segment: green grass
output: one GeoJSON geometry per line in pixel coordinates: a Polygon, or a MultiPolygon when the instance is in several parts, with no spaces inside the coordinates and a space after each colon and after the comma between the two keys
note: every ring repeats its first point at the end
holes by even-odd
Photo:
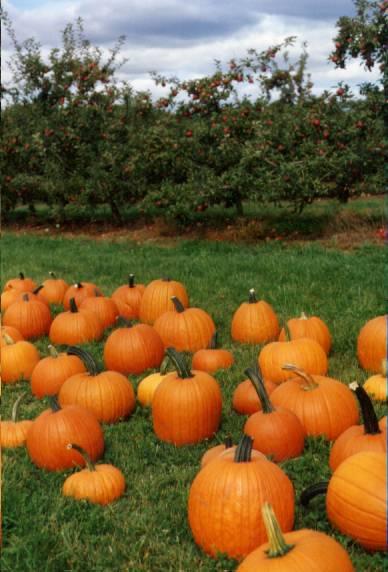
{"type": "MultiPolygon", "coordinates": [[[[71,282],[82,280],[95,281],[108,295],[125,280],[129,272],[134,272],[141,282],[168,275],[186,283],[193,306],[203,307],[212,315],[220,332],[223,345],[235,352],[236,362],[232,369],[216,375],[223,392],[223,415],[221,428],[214,439],[197,445],[178,448],[158,441],[153,432],[151,415],[139,407],[127,421],[104,427],[106,447],[104,459],[124,471],[127,487],[124,498],[105,508],[61,497],[61,485],[69,472],[49,473],[38,469],[30,462],[25,448],[3,451],[3,544],[0,569],[5,572],[96,571],[100,572],[149,571],[233,571],[237,565],[229,559],[214,560],[208,557],[195,545],[188,526],[186,509],[189,487],[198,470],[200,457],[207,448],[231,434],[236,442],[246,421],[231,410],[231,398],[235,385],[244,378],[244,369],[254,363],[259,347],[236,345],[230,340],[230,323],[233,312],[246,297],[249,288],[255,287],[258,295],[272,304],[282,321],[303,311],[321,316],[330,327],[334,341],[329,374],[346,382],[366,380],[366,374],[358,367],[355,355],[355,343],[359,329],[370,318],[384,313],[384,249],[368,245],[349,252],[326,250],[318,245],[301,247],[272,242],[259,246],[244,246],[227,243],[181,242],[174,248],[121,241],[112,242],[6,234],[2,240],[2,283],[22,270],[40,282],[51,269],[71,282]]],[[[297,506],[295,528],[311,527],[334,535],[349,551],[357,572],[379,572],[383,569],[384,555],[368,553],[348,539],[332,530],[325,515],[324,498],[313,501],[309,510],[297,506]]],[[[329,445],[321,439],[308,439],[303,457],[281,464],[294,483],[298,498],[304,486],[329,477],[328,461],[329,445]]],[[[3,387],[2,413],[4,420],[10,416],[12,402],[28,385],[22,382],[16,385],[3,387]]],[[[21,410],[31,419],[48,406],[45,400],[39,401],[31,396],[21,410]]],[[[101,362],[102,343],[87,346],[101,362]]],[[[47,338],[36,342],[43,354],[46,350],[47,338]]],[[[135,387],[141,377],[131,376],[135,387]]]]}

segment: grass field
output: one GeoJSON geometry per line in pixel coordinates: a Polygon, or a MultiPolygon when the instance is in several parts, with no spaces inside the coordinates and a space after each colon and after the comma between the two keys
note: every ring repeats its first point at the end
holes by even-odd
{"type": "MultiPolygon", "coordinates": [[[[107,295],[125,281],[128,273],[134,272],[139,282],[146,283],[155,278],[168,276],[186,283],[192,306],[200,306],[210,313],[217,325],[223,345],[234,351],[236,363],[230,370],[216,374],[223,392],[223,415],[221,428],[213,440],[196,445],[178,448],[158,441],[153,432],[151,415],[139,407],[127,421],[104,427],[106,448],[104,459],[121,468],[125,475],[127,487],[124,498],[105,508],[61,497],[61,487],[67,472],[47,473],[31,465],[25,449],[3,451],[3,544],[0,569],[4,572],[38,572],[210,571],[235,571],[236,563],[228,559],[212,560],[196,547],[188,527],[186,505],[190,484],[198,470],[200,457],[207,448],[231,434],[235,443],[241,434],[245,419],[231,410],[232,389],[244,378],[244,369],[254,363],[259,347],[236,345],[230,340],[230,323],[233,312],[247,296],[249,288],[254,287],[258,296],[272,304],[281,321],[297,315],[302,311],[321,316],[330,327],[334,342],[328,374],[345,382],[366,380],[367,375],[357,365],[355,346],[358,331],[367,320],[385,312],[384,293],[384,249],[370,244],[351,251],[327,250],[318,245],[296,246],[273,242],[259,246],[245,246],[223,242],[183,241],[173,248],[163,245],[56,238],[8,233],[2,239],[2,282],[21,271],[40,282],[51,269],[70,282],[85,280],[96,282],[107,295]]],[[[369,554],[349,540],[333,531],[326,518],[324,501],[322,497],[313,501],[309,510],[297,507],[295,528],[310,527],[333,534],[349,551],[357,572],[381,572],[385,566],[383,554],[369,554]]],[[[281,464],[295,485],[297,498],[305,486],[330,476],[328,464],[329,445],[321,439],[308,439],[303,457],[281,464]]],[[[2,417],[10,417],[12,401],[29,386],[23,382],[2,388],[2,417]]],[[[45,400],[39,401],[31,396],[21,410],[31,419],[48,406],[45,400]]],[[[103,342],[86,346],[101,363],[103,342]]],[[[47,350],[47,339],[36,342],[43,355],[47,350]]],[[[130,378],[135,387],[143,376],[130,378]]],[[[383,407],[378,407],[379,416],[383,414],[383,407]]]]}

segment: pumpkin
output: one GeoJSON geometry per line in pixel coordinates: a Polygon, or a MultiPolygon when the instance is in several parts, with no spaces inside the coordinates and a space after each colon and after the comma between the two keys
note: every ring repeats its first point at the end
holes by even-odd
{"type": "Polygon", "coordinates": [[[387,359],[382,360],[381,372],[377,374],[370,376],[365,382],[363,386],[366,392],[374,399],[378,401],[387,401],[388,397],[387,376],[387,359]]]}
{"type": "Polygon", "coordinates": [[[21,341],[24,339],[21,333],[15,328],[11,326],[1,326],[1,330],[0,343],[2,348],[6,343],[5,338],[2,336],[5,334],[15,342],[17,341],[21,341]]]}
{"type": "Polygon", "coordinates": [[[9,279],[5,284],[4,291],[10,290],[8,289],[13,289],[17,290],[21,292],[32,292],[37,286],[35,282],[30,278],[25,278],[24,274],[21,271],[19,274],[19,278],[9,279]]]}
{"type": "Polygon", "coordinates": [[[118,317],[119,316],[125,319],[130,320],[137,319],[137,317],[136,313],[132,307],[120,298],[115,297],[114,302],[117,308],[118,313],[118,317]]]}
{"type": "Polygon", "coordinates": [[[95,297],[88,297],[83,300],[79,306],[80,310],[87,310],[95,314],[101,322],[103,329],[108,328],[115,324],[116,320],[119,315],[119,311],[117,305],[114,300],[110,298],[102,296],[97,292],[95,297]]]}
{"type": "Polygon", "coordinates": [[[25,295],[27,294],[29,300],[32,301],[30,300],[38,301],[44,304],[48,307],[49,307],[49,305],[44,299],[39,296],[40,293],[43,288],[42,284],[38,286],[31,292],[18,292],[18,296],[16,297],[15,301],[18,301],[23,300],[25,295]]]}
{"type": "Polygon", "coordinates": [[[221,454],[232,447],[233,447],[233,443],[231,437],[227,437],[224,442],[218,445],[212,447],[206,451],[203,455],[201,459],[201,468],[202,468],[212,461],[219,457],[221,454]]]}
{"type": "Polygon", "coordinates": [[[383,359],[386,359],[387,349],[387,315],[382,315],[369,320],[360,330],[357,340],[357,355],[361,367],[372,372],[377,373],[381,372],[381,363],[383,359]]]}
{"type": "Polygon", "coordinates": [[[68,351],[59,353],[53,345],[48,345],[50,355],[40,360],[34,368],[31,377],[31,390],[34,395],[39,398],[46,396],[57,394],[65,380],[77,373],[81,373],[86,371],[85,367],[81,359],[74,355],[70,355],[68,351]]]}
{"type": "Polygon", "coordinates": [[[262,406],[262,410],[255,413],[249,417],[244,426],[244,433],[250,436],[253,440],[253,447],[266,455],[271,457],[275,462],[279,462],[300,456],[304,448],[304,443],[305,431],[298,417],[291,411],[283,407],[275,407],[272,403],[266,391],[264,383],[259,371],[252,368],[247,368],[245,372],[249,379],[250,379],[256,390],[262,406]]]}
{"type": "Polygon", "coordinates": [[[159,316],[168,311],[174,310],[174,306],[171,300],[173,296],[177,297],[185,308],[189,306],[189,299],[185,288],[183,284],[177,281],[172,280],[168,277],[150,282],[145,289],[141,300],[139,312],[139,317],[142,323],[153,324],[159,316]]]}
{"type": "MultiPolygon", "coordinates": [[[[291,339],[305,338],[309,338],[314,340],[320,344],[324,350],[326,354],[330,353],[332,342],[330,331],[324,321],[318,317],[314,316],[307,317],[307,316],[303,311],[300,317],[288,320],[287,325],[291,339]]],[[[285,328],[283,327],[279,336],[279,341],[287,341],[287,334],[285,328]]]]}
{"type": "Polygon", "coordinates": [[[51,471],[64,470],[72,467],[76,464],[84,466],[85,462],[76,451],[66,449],[68,444],[76,442],[86,450],[92,460],[95,461],[102,456],[104,448],[104,441],[102,429],[94,414],[87,409],[79,405],[69,405],[62,408],[54,398],[50,396],[51,407],[40,414],[34,421],[28,433],[26,443],[28,453],[32,461],[39,467],[51,471]]]}
{"type": "Polygon", "coordinates": [[[314,530],[304,529],[283,534],[277,518],[273,509],[269,503],[263,503],[262,508],[262,516],[268,539],[268,543],[262,545],[250,553],[237,568],[237,572],[354,572],[354,568],[347,552],[337,541],[325,534],[314,530]]]}
{"type": "Polygon", "coordinates": [[[117,468],[110,464],[94,464],[90,458],[87,452],[77,445],[69,443],[67,449],[76,451],[80,454],[84,461],[86,468],[67,477],[63,485],[62,492],[64,496],[71,497],[77,500],[87,500],[95,504],[106,505],[121,497],[125,490],[125,479],[123,473],[117,468]]]}
{"type": "Polygon", "coordinates": [[[215,331],[210,341],[210,343],[207,349],[200,349],[193,354],[192,365],[193,369],[202,370],[212,374],[220,369],[230,368],[234,362],[233,354],[229,350],[217,348],[217,343],[218,339],[217,332],[215,331]]]}
{"type": "Polygon", "coordinates": [[[248,302],[243,302],[235,312],[232,319],[231,328],[232,339],[239,342],[253,344],[261,344],[277,338],[280,330],[278,319],[271,305],[263,300],[257,301],[255,292],[252,288],[249,292],[249,297],[248,302]]]}
{"type": "Polygon", "coordinates": [[[46,335],[49,331],[52,319],[50,310],[46,304],[40,301],[32,299],[30,293],[24,293],[22,300],[16,301],[8,307],[4,314],[3,321],[4,325],[14,327],[19,330],[24,338],[28,339],[46,335]]]}
{"type": "Polygon", "coordinates": [[[359,402],[364,423],[363,425],[354,425],[345,430],[337,439],[333,445],[330,452],[329,462],[330,468],[334,471],[338,466],[342,462],[349,456],[362,451],[369,451],[386,452],[387,448],[387,438],[386,431],[380,430],[378,420],[371,401],[368,395],[363,388],[355,382],[348,386],[355,392],[359,402]]]}
{"type": "Polygon", "coordinates": [[[64,296],[69,287],[69,286],[62,278],[57,278],[54,272],[49,272],[51,277],[43,281],[42,286],[38,294],[39,298],[49,304],[62,305],[64,296]]]}
{"type": "MultiPolygon", "coordinates": [[[[232,402],[232,406],[235,411],[242,415],[251,415],[262,409],[262,406],[256,390],[250,379],[247,379],[237,385],[233,393],[232,402]]],[[[269,381],[264,379],[264,384],[268,395],[270,395],[277,385],[269,381]]]]}
{"type": "Polygon", "coordinates": [[[304,491],[301,496],[301,503],[306,506],[314,496],[326,492],[326,509],[328,518],[332,525],[345,535],[350,537],[366,549],[373,551],[386,551],[388,547],[387,538],[387,522],[386,518],[387,488],[386,454],[381,452],[365,451],[351,456],[344,460],[337,468],[329,481],[313,485],[304,491]]]}
{"type": "Polygon", "coordinates": [[[24,445],[29,430],[33,422],[32,420],[26,420],[18,421],[17,418],[19,406],[21,401],[27,394],[26,392],[20,395],[13,404],[11,419],[12,420],[0,421],[0,444],[1,448],[15,448],[24,445]]]}
{"type": "Polygon", "coordinates": [[[294,412],[301,422],[308,436],[322,436],[329,440],[334,440],[349,427],[358,423],[359,415],[356,401],[352,392],[347,386],[335,379],[318,375],[311,375],[299,368],[291,364],[287,364],[283,367],[297,376],[287,381],[276,388],[271,395],[272,403],[277,406],[283,406],[294,412]]]}
{"type": "Polygon", "coordinates": [[[284,531],[291,531],[294,520],[294,492],[292,483],[284,472],[275,464],[268,460],[262,455],[252,456],[252,439],[245,435],[232,454],[221,455],[201,469],[194,479],[189,491],[188,510],[189,523],[195,542],[209,555],[215,557],[219,553],[227,554],[230,558],[242,558],[263,543],[267,538],[260,507],[266,501],[272,504],[284,531]]]}
{"type": "Polygon", "coordinates": [[[135,318],[139,318],[140,305],[143,294],[145,290],[145,284],[135,284],[135,278],[134,274],[129,274],[128,283],[119,287],[114,291],[111,298],[115,301],[119,300],[131,307],[133,314],[131,317],[135,318]]]}
{"type": "Polygon", "coordinates": [[[93,297],[98,294],[103,295],[101,291],[94,283],[86,282],[79,282],[72,285],[67,289],[63,298],[63,305],[65,310],[70,310],[70,302],[73,297],[78,307],[86,297],[93,297]]]}
{"type": "Polygon", "coordinates": [[[70,299],[70,310],[60,313],[54,318],[49,331],[49,338],[53,344],[66,344],[71,345],[84,343],[95,340],[99,340],[103,334],[103,328],[99,319],[94,313],[87,310],[83,310],[79,311],[74,298],[70,299]]]}
{"type": "Polygon", "coordinates": [[[91,354],[80,348],[70,346],[67,351],[71,355],[82,359],[88,371],[76,374],[66,379],[59,391],[58,401],[62,408],[67,405],[76,404],[83,406],[93,412],[99,422],[113,423],[124,417],[128,417],[133,411],[135,407],[135,394],[132,385],[124,375],[114,371],[107,371],[99,372],[96,364],[91,354]]]}
{"type": "Polygon", "coordinates": [[[16,383],[22,379],[29,380],[33,370],[40,359],[39,352],[33,344],[25,340],[14,342],[7,334],[3,333],[3,340],[5,340],[6,345],[1,347],[1,381],[5,384],[11,384],[16,383]]]}
{"type": "Polygon", "coordinates": [[[191,372],[182,356],[173,348],[167,348],[166,353],[175,365],[176,371],[170,373],[160,384],[155,392],[152,403],[153,428],[158,438],[178,446],[200,442],[204,439],[212,437],[217,430],[221,419],[222,397],[217,381],[208,373],[201,371],[195,371],[191,372]]]}
{"type": "Polygon", "coordinates": [[[177,297],[173,296],[172,299],[175,309],[164,313],[155,320],[154,327],[160,336],[165,347],[171,346],[180,351],[194,352],[208,346],[215,331],[215,325],[210,315],[200,308],[185,308],[181,302],[177,297]]]}
{"type": "Polygon", "coordinates": [[[284,363],[293,363],[310,374],[326,375],[328,368],[328,362],[326,354],[320,345],[314,340],[307,338],[299,338],[299,339],[280,342],[273,342],[263,347],[258,356],[258,364],[264,378],[269,380],[279,385],[294,375],[291,372],[282,368],[284,363]]]}
{"type": "Polygon", "coordinates": [[[112,332],[107,339],[104,348],[104,362],[107,369],[113,370],[125,374],[139,374],[150,368],[159,367],[162,361],[164,354],[164,347],[161,339],[159,335],[153,327],[146,324],[139,324],[132,326],[127,323],[127,327],[119,328],[112,332]]]}
{"type": "Polygon", "coordinates": [[[147,407],[151,406],[154,394],[156,390],[159,385],[165,378],[167,374],[167,363],[170,361],[167,357],[162,363],[158,372],[150,374],[141,380],[137,388],[137,399],[142,407],[147,407]]]}
{"type": "Polygon", "coordinates": [[[5,290],[1,295],[1,311],[3,312],[12,304],[17,300],[21,299],[20,298],[21,291],[16,289],[10,288],[12,289],[5,290]]]}

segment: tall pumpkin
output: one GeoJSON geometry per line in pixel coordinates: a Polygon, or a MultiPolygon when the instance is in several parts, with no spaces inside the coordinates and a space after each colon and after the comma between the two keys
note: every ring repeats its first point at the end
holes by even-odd
{"type": "Polygon", "coordinates": [[[135,283],[135,278],[134,274],[129,274],[128,283],[118,287],[112,294],[112,299],[115,301],[120,301],[132,308],[132,318],[139,318],[140,306],[141,300],[145,290],[145,284],[135,283]]]}
{"type": "Polygon", "coordinates": [[[243,302],[235,312],[232,319],[231,328],[232,339],[241,343],[260,344],[276,339],[278,337],[280,329],[277,316],[271,305],[263,300],[257,301],[255,292],[252,288],[249,292],[249,297],[248,302],[243,302]]]}
{"type": "Polygon", "coordinates": [[[152,281],[148,284],[145,289],[141,300],[139,312],[139,317],[142,323],[153,324],[157,318],[165,312],[173,310],[174,306],[171,297],[176,296],[185,308],[189,306],[189,301],[185,286],[181,283],[167,278],[163,278],[152,281]]]}
{"type": "Polygon", "coordinates": [[[381,361],[387,357],[387,315],[382,315],[369,320],[360,330],[357,340],[357,354],[360,365],[362,368],[375,373],[379,373],[381,369],[381,361]]]}

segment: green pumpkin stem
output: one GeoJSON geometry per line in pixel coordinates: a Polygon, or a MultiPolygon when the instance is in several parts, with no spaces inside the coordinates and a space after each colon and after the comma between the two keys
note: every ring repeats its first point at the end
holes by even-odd
{"type": "Polygon", "coordinates": [[[183,354],[178,352],[175,348],[171,347],[166,348],[166,354],[175,366],[178,376],[182,379],[188,379],[193,377],[189,367],[184,358],[183,354]]]}
{"type": "Polygon", "coordinates": [[[186,310],[185,309],[181,301],[176,296],[172,296],[171,299],[174,305],[175,309],[178,313],[182,313],[186,310]]]}
{"type": "Polygon", "coordinates": [[[95,466],[90,457],[88,453],[81,447],[75,444],[71,443],[69,443],[66,448],[69,450],[74,449],[78,452],[79,452],[83,459],[84,459],[86,466],[89,471],[96,471],[95,466]]]}
{"type": "Polygon", "coordinates": [[[61,410],[61,407],[58,401],[56,396],[50,395],[48,398],[49,404],[51,408],[54,412],[57,412],[61,410]]]}
{"type": "Polygon", "coordinates": [[[252,447],[253,443],[253,439],[247,435],[243,435],[243,436],[237,446],[234,457],[234,462],[238,463],[249,462],[251,461],[252,447]]]}
{"type": "Polygon", "coordinates": [[[23,279],[24,281],[25,277],[23,272],[19,272],[19,277],[22,281],[23,279]]]}
{"type": "Polygon", "coordinates": [[[71,313],[76,313],[78,312],[78,308],[76,304],[75,298],[70,298],[69,304],[71,313]]]}
{"type": "Polygon", "coordinates": [[[50,344],[48,347],[50,357],[57,358],[59,355],[59,353],[55,347],[56,346],[54,346],[50,344]]]}
{"type": "Polygon", "coordinates": [[[16,422],[17,420],[18,411],[20,403],[27,394],[27,392],[23,392],[15,401],[12,408],[11,418],[12,422],[16,422]]]}
{"type": "Polygon", "coordinates": [[[267,533],[269,545],[269,549],[265,551],[268,558],[275,558],[283,556],[293,549],[295,545],[287,544],[284,537],[278,521],[272,507],[269,503],[265,502],[262,506],[262,515],[265,528],[267,533]]]}
{"type": "Polygon", "coordinates": [[[73,355],[79,357],[83,362],[87,370],[92,376],[96,376],[98,373],[98,368],[96,363],[92,355],[84,349],[76,346],[69,346],[66,353],[69,355],[73,355]]]}
{"type": "Polygon", "coordinates": [[[244,373],[245,373],[252,383],[256,391],[262,406],[262,410],[264,414],[272,413],[275,409],[271,402],[265,387],[263,379],[257,368],[247,368],[244,373]]]}
{"type": "Polygon", "coordinates": [[[169,364],[170,364],[170,360],[169,356],[165,356],[160,366],[159,372],[161,375],[165,375],[167,373],[169,364]]]}
{"type": "Polygon", "coordinates": [[[209,344],[208,349],[217,349],[218,345],[218,333],[219,332],[215,331],[211,339],[209,344]]]}
{"type": "Polygon", "coordinates": [[[224,441],[225,449],[228,449],[232,447],[233,445],[232,437],[231,436],[227,436],[224,441]]]}
{"type": "Polygon", "coordinates": [[[355,393],[359,403],[364,424],[365,434],[375,435],[376,434],[380,434],[381,432],[376,414],[371,400],[365,389],[356,382],[354,382],[348,385],[355,393]]]}
{"type": "Polygon", "coordinates": [[[300,502],[303,506],[307,507],[310,501],[317,496],[321,494],[326,494],[328,487],[328,481],[323,481],[312,485],[304,490],[301,494],[300,498],[300,502]]]}
{"type": "Polygon", "coordinates": [[[314,381],[314,380],[312,376],[303,370],[292,364],[283,364],[282,369],[295,372],[296,375],[302,378],[303,378],[307,385],[303,385],[302,388],[306,391],[314,390],[315,389],[320,386],[314,381]]]}
{"type": "Polygon", "coordinates": [[[254,289],[253,288],[249,290],[249,296],[248,300],[249,304],[257,303],[256,294],[254,289]]]}
{"type": "Polygon", "coordinates": [[[134,288],[135,286],[135,275],[133,274],[129,274],[128,280],[128,284],[129,288],[134,288]]]}

